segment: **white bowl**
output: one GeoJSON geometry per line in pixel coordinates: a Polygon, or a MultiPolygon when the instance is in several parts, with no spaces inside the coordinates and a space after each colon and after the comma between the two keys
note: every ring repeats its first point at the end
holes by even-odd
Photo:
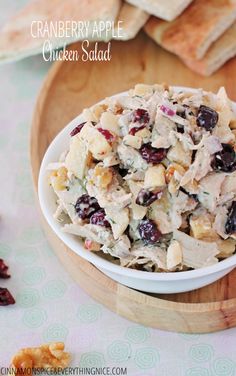
{"type": "MultiPolygon", "coordinates": [[[[39,200],[42,211],[48,223],[58,237],[73,251],[94,265],[105,274],[114,280],[129,287],[146,292],[157,293],[176,293],[190,291],[207,285],[219,279],[231,271],[236,266],[236,254],[214,265],[195,270],[174,273],[152,273],[130,269],[116,265],[111,262],[104,259],[95,253],[90,252],[84,248],[81,240],[77,237],[73,235],[65,233],[61,230],[61,225],[53,217],[56,207],[56,203],[55,194],[49,185],[47,178],[48,172],[46,168],[49,163],[56,162],[63,151],[69,148],[70,136],[70,131],[81,122],[81,115],[79,115],[62,130],[55,138],[49,146],[42,162],[39,175],[38,188],[39,200]]],[[[175,90],[178,91],[183,90],[194,91],[194,89],[176,87],[175,90]]],[[[236,112],[236,104],[233,103],[234,112],[236,112]]]]}

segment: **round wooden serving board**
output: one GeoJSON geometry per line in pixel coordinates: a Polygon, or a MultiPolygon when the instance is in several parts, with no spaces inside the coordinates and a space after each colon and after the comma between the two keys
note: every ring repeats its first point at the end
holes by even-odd
{"type": "MultiPolygon", "coordinates": [[[[112,42],[112,58],[110,62],[56,62],[50,70],[39,96],[34,115],[31,137],[31,159],[34,182],[37,188],[37,179],[41,161],[47,147],[58,132],[84,108],[90,106],[105,97],[131,88],[137,83],[160,83],[165,82],[171,85],[201,87],[207,90],[217,91],[220,86],[224,85],[231,99],[236,100],[236,78],[232,75],[236,70],[236,59],[232,60],[213,76],[206,78],[201,77],[188,70],[176,57],[161,49],[141,32],[136,39],[128,42],[112,42]]],[[[204,288],[195,291],[173,295],[150,295],[133,290],[117,283],[110,279],[98,270],[91,264],[81,258],[63,244],[56,236],[42,218],[45,233],[56,254],[70,274],[86,292],[99,302],[118,314],[141,324],[165,330],[192,333],[212,332],[236,326],[236,269],[219,281],[204,288]]],[[[80,44],[75,44],[70,48],[81,49],[80,44]]]]}

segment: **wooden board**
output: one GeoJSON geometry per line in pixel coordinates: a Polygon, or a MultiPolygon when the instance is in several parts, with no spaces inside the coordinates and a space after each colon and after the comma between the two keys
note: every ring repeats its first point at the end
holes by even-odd
{"type": "MultiPolygon", "coordinates": [[[[155,45],[148,37],[141,33],[135,40],[127,42],[112,42],[112,60],[108,62],[56,62],[49,72],[39,96],[34,115],[31,137],[31,159],[34,182],[36,187],[40,164],[46,148],[58,132],[84,108],[89,106],[105,97],[130,88],[139,82],[148,83],[156,83],[165,82],[169,84],[203,88],[207,90],[215,91],[224,84],[230,97],[236,100],[236,78],[232,75],[236,70],[236,59],[232,60],[213,76],[209,78],[203,78],[188,70],[177,58],[155,45]]],[[[141,324],[166,330],[190,333],[196,333],[211,332],[236,326],[236,269],[216,283],[201,289],[186,293],[166,295],[154,295],[138,292],[117,283],[107,277],[92,265],[75,254],[61,242],[42,219],[43,226],[47,237],[55,252],[69,273],[89,295],[116,313],[141,324]]],[[[77,44],[71,47],[77,49],[81,46],[77,44]]]]}

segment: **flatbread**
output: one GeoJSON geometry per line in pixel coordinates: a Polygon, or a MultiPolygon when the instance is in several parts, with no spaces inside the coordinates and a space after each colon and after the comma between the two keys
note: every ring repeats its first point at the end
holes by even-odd
{"type": "Polygon", "coordinates": [[[121,25],[122,29],[122,40],[128,40],[134,38],[142,27],[144,26],[150,16],[150,15],[141,9],[131,5],[127,3],[123,3],[119,14],[117,18],[117,21],[123,21],[121,25]]]}
{"type": "Polygon", "coordinates": [[[177,19],[172,22],[166,22],[153,17],[152,16],[145,26],[145,30],[149,36],[166,49],[185,59],[202,59],[211,44],[215,41],[233,24],[236,19],[236,1],[231,0],[195,0],[177,19]]]}
{"type": "Polygon", "coordinates": [[[215,41],[207,52],[203,59],[199,60],[190,60],[184,59],[183,61],[189,68],[198,73],[205,76],[209,76],[225,64],[225,62],[232,58],[232,57],[236,56],[236,23],[234,23],[216,42],[215,41]]]}
{"type": "MultiPolygon", "coordinates": [[[[115,21],[118,15],[121,5],[121,0],[68,0],[37,0],[30,3],[7,23],[0,34],[0,62],[4,62],[21,59],[25,57],[41,53],[45,39],[43,38],[33,38],[31,34],[31,23],[34,21],[44,21],[51,22],[71,20],[78,21],[90,21],[91,27],[94,22],[103,21],[115,21]]],[[[62,47],[66,44],[68,44],[85,38],[57,38],[51,41],[57,48],[62,47]]],[[[109,39],[102,34],[100,40],[109,39]]],[[[88,39],[93,39],[89,37],[88,39]]]]}
{"type": "Polygon", "coordinates": [[[173,20],[180,15],[183,11],[192,1],[193,0],[127,0],[129,3],[144,10],[148,13],[155,16],[165,20],[167,21],[171,21],[173,20]]]}

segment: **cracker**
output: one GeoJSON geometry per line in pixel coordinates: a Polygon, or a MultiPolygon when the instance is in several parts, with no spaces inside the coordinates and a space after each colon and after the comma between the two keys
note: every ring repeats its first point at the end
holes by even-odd
{"type": "Polygon", "coordinates": [[[184,59],[183,62],[191,69],[201,75],[208,76],[212,74],[222,66],[230,59],[236,55],[236,22],[213,44],[207,52],[203,59],[199,60],[184,59]]]}
{"type": "Polygon", "coordinates": [[[145,12],[145,11],[141,9],[124,2],[122,6],[119,14],[117,20],[122,21],[121,25],[122,29],[122,40],[128,40],[134,38],[147,21],[149,17],[149,14],[145,12]]]}
{"type": "Polygon", "coordinates": [[[144,10],[148,13],[165,20],[167,21],[171,21],[175,19],[178,15],[182,13],[185,8],[190,4],[192,0],[166,0],[168,1],[162,0],[127,0],[129,3],[144,10]]]}
{"type": "Polygon", "coordinates": [[[156,42],[166,49],[184,59],[202,59],[213,42],[217,40],[234,22],[236,19],[236,2],[228,0],[195,0],[177,19],[172,22],[168,22],[152,17],[150,19],[145,26],[145,30],[149,36],[153,38],[156,42]]]}

